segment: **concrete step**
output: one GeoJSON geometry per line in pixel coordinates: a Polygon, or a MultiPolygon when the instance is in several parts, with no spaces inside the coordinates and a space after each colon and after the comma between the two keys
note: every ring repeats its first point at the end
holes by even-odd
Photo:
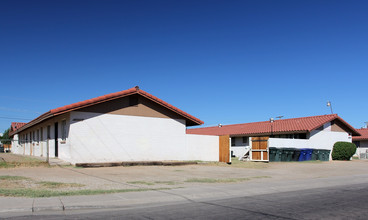
{"type": "Polygon", "coordinates": [[[49,163],[51,166],[58,165],[62,166],[63,165],[71,165],[70,163],[62,160],[58,158],[49,158],[49,163]]]}

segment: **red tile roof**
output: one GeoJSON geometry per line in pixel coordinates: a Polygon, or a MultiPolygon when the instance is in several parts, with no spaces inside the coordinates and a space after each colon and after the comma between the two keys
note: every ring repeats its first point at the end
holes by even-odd
{"type": "Polygon", "coordinates": [[[360,129],[357,129],[357,131],[362,135],[360,136],[353,136],[353,141],[355,141],[368,140],[368,128],[364,128],[360,129]]]}
{"type": "Polygon", "coordinates": [[[335,119],[340,121],[344,124],[350,129],[353,134],[360,135],[355,129],[336,114],[332,114],[330,115],[326,115],[306,117],[286,119],[279,120],[275,120],[271,123],[270,121],[266,121],[250,123],[227,125],[201,128],[187,129],[187,134],[193,134],[216,135],[264,135],[288,133],[300,133],[309,132],[335,119]]]}
{"type": "Polygon", "coordinates": [[[190,124],[196,125],[200,125],[204,123],[204,122],[197,118],[185,112],[162,100],[142,90],[137,86],[136,87],[126,90],[105,95],[79,102],[53,109],[43,114],[25,125],[20,129],[19,127],[17,131],[10,132],[10,135],[13,135],[18,132],[41,122],[49,118],[62,114],[90,106],[120,98],[131,95],[136,94],[140,95],[168,109],[178,114],[187,119],[191,122],[190,124]]]}
{"type": "Polygon", "coordinates": [[[14,131],[20,128],[26,124],[28,123],[16,122],[12,122],[11,125],[11,131],[14,131]]]}

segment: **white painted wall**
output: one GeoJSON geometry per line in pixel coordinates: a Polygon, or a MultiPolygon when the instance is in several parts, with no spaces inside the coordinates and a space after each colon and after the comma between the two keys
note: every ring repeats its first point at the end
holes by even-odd
{"type": "Polygon", "coordinates": [[[339,141],[348,142],[352,143],[352,137],[346,132],[329,131],[324,130],[322,131],[312,131],[311,133],[310,140],[312,144],[312,148],[323,149],[332,150],[334,144],[339,141]]]}
{"type": "Polygon", "coordinates": [[[284,148],[299,148],[297,149],[306,148],[313,148],[313,146],[311,142],[307,139],[295,139],[277,138],[269,138],[269,147],[284,148]]]}
{"type": "MultiPolygon", "coordinates": [[[[352,138],[347,132],[343,132],[331,131],[331,123],[326,123],[323,130],[313,130],[310,134],[308,139],[294,139],[272,138],[269,139],[269,147],[286,148],[295,148],[302,149],[300,148],[322,149],[331,150],[332,153],[333,145],[337,142],[341,141],[348,142],[352,142],[352,138]]],[[[331,160],[331,153],[330,158],[331,160]]]]}
{"type": "Polygon", "coordinates": [[[232,146],[231,144],[231,151],[232,151],[234,156],[238,158],[240,158],[244,156],[248,149],[250,149],[251,144],[251,138],[247,137],[248,139],[247,143],[243,143],[243,137],[233,137],[232,141],[233,140],[235,140],[235,146],[232,146]]]}
{"type": "Polygon", "coordinates": [[[219,140],[218,136],[190,135],[185,134],[185,121],[162,118],[157,118],[94,113],[80,112],[71,112],[70,119],[69,135],[65,144],[59,144],[59,158],[72,163],[104,162],[133,161],[191,160],[218,161],[219,157],[219,140]],[[73,121],[73,119],[85,119],[82,121],[73,121]]]}
{"type": "Polygon", "coordinates": [[[360,147],[358,147],[355,155],[360,157],[360,154],[363,153],[368,153],[368,141],[360,141],[360,147]]]}
{"type": "Polygon", "coordinates": [[[186,134],[186,146],[184,150],[186,151],[186,155],[184,160],[190,160],[211,161],[218,161],[219,159],[219,137],[217,136],[201,135],[190,134],[186,134]]]}
{"type": "Polygon", "coordinates": [[[20,138],[21,142],[19,143],[14,141],[12,147],[12,152],[16,154],[28,155],[35,156],[43,157],[47,157],[47,143],[49,143],[49,154],[50,158],[55,157],[55,130],[54,123],[58,121],[58,135],[59,149],[62,144],[61,135],[61,121],[66,119],[68,129],[69,125],[69,114],[65,114],[67,115],[60,116],[48,121],[42,123],[38,125],[14,135],[14,137],[20,138]],[[33,131],[37,132],[38,129],[40,133],[40,141],[34,141],[30,135],[33,131]],[[47,126],[50,126],[50,138],[51,139],[47,140],[47,126]],[[41,134],[41,127],[43,128],[42,135],[41,134]],[[24,134],[26,134],[26,138],[24,138],[24,134]]]}
{"type": "Polygon", "coordinates": [[[18,134],[17,134],[13,136],[13,139],[11,144],[12,144],[11,152],[14,153],[19,154],[23,154],[19,152],[22,151],[23,153],[23,150],[18,143],[18,134]]]}

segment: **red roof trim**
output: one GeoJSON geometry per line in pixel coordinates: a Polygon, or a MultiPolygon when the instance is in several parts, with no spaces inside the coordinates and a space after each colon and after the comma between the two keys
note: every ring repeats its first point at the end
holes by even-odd
{"type": "Polygon", "coordinates": [[[221,127],[216,126],[214,127],[187,129],[187,133],[190,134],[218,135],[248,135],[277,134],[293,133],[310,132],[316,129],[326,123],[335,119],[340,121],[348,127],[354,135],[360,135],[355,129],[342,119],[336,114],[330,115],[325,115],[305,117],[286,119],[279,120],[275,120],[272,124],[272,132],[271,129],[271,122],[267,121],[248,123],[228,125],[224,125],[221,127]]]}
{"type": "Polygon", "coordinates": [[[138,94],[151,100],[172,111],[173,111],[198,125],[205,123],[197,118],[185,112],[162,100],[140,89],[137,85],[136,87],[130,89],[117,92],[94,98],[79,102],[57,108],[51,110],[45,113],[34,119],[28,123],[26,123],[23,128],[13,132],[11,135],[13,135],[20,131],[30,127],[43,121],[51,117],[52,117],[69,112],[86,107],[109,101],[131,95],[138,94]]]}
{"type": "Polygon", "coordinates": [[[353,141],[361,141],[368,140],[368,128],[363,128],[361,129],[357,129],[357,131],[362,135],[360,136],[353,136],[353,141]]]}
{"type": "Polygon", "coordinates": [[[12,122],[11,125],[9,133],[10,136],[12,136],[12,132],[13,133],[17,132],[15,131],[21,128],[22,127],[28,123],[18,122],[12,122]]]}

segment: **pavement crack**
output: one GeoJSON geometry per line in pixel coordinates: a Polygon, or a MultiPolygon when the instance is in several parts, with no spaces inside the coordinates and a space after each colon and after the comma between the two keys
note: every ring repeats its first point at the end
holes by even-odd
{"type": "Polygon", "coordinates": [[[35,212],[34,203],[35,203],[35,199],[33,199],[32,204],[32,213],[35,212]]]}
{"type": "Polygon", "coordinates": [[[62,201],[60,197],[58,197],[59,200],[62,205],[62,210],[65,211],[65,207],[63,202],[62,201]]]}
{"type": "Polygon", "coordinates": [[[66,168],[64,167],[60,167],[60,168],[68,170],[74,172],[85,175],[90,177],[94,177],[95,178],[104,180],[109,182],[116,183],[127,186],[129,186],[141,189],[148,189],[148,187],[144,187],[136,185],[126,183],[118,181],[116,181],[109,179],[93,175],[85,173],[71,169],[66,168]]]}

